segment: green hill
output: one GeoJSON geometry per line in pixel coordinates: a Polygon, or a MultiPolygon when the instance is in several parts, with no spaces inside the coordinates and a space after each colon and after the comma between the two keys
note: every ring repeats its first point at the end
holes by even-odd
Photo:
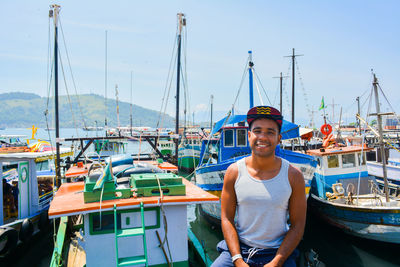
{"type": "MultiPolygon", "coordinates": [[[[54,98],[47,98],[41,97],[36,94],[17,92],[15,93],[8,93],[0,94],[0,124],[10,128],[28,127],[35,125],[41,128],[46,128],[46,116],[50,127],[54,127],[54,98]],[[48,109],[48,115],[45,116],[46,109],[48,109]]],[[[96,126],[96,121],[98,126],[104,126],[105,117],[104,98],[105,97],[93,94],[86,94],[77,96],[71,96],[69,102],[67,96],[59,96],[59,107],[60,127],[65,128],[71,128],[87,126],[96,126]]],[[[133,126],[145,126],[156,127],[159,119],[159,112],[141,107],[133,104],[133,126]]],[[[130,125],[130,104],[126,102],[119,102],[120,126],[126,126],[130,125]]],[[[111,99],[107,101],[107,116],[108,126],[114,127],[117,126],[116,104],[115,100],[111,99]]],[[[170,116],[166,115],[163,123],[163,127],[173,127],[175,119],[170,116]]]]}

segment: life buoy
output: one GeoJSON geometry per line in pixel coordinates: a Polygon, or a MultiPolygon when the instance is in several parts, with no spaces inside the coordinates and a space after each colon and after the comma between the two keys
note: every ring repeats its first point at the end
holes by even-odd
{"type": "Polygon", "coordinates": [[[25,219],[24,219],[21,225],[20,231],[19,234],[19,239],[23,242],[24,242],[28,241],[31,237],[33,233],[33,224],[31,220],[27,218],[25,219]]]}
{"type": "Polygon", "coordinates": [[[329,135],[332,131],[332,126],[329,124],[325,124],[323,125],[322,125],[320,130],[322,134],[327,135],[329,135]]]}
{"type": "Polygon", "coordinates": [[[0,255],[4,255],[11,251],[16,247],[18,240],[18,232],[14,228],[6,227],[1,227],[0,230],[0,255]]]}

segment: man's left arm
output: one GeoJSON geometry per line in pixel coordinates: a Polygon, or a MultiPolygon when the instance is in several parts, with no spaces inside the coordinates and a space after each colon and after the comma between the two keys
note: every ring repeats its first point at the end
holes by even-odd
{"type": "Polygon", "coordinates": [[[281,245],[278,250],[276,255],[272,261],[263,267],[282,266],[286,260],[291,254],[297,246],[301,240],[303,235],[305,226],[306,218],[306,210],[307,206],[305,192],[305,185],[304,178],[301,172],[297,169],[290,165],[288,174],[290,183],[292,190],[291,196],[289,200],[289,204],[290,228],[285,237],[281,245]]]}

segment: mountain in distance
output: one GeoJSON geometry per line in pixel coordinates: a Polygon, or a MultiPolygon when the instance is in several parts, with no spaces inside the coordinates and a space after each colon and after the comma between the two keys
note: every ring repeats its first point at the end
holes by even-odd
{"type": "MultiPolygon", "coordinates": [[[[34,125],[41,128],[51,128],[55,128],[54,117],[54,98],[41,97],[35,94],[19,92],[0,94],[0,124],[10,128],[25,128],[34,125]]],[[[105,120],[105,114],[104,97],[96,94],[84,94],[76,96],[59,96],[59,116],[60,120],[59,124],[61,128],[81,128],[85,126],[104,126],[105,120]]],[[[137,105],[133,105],[133,126],[143,126],[156,127],[160,116],[158,111],[144,108],[137,105]]],[[[130,103],[119,101],[119,114],[120,126],[130,126],[130,103]]],[[[107,104],[107,123],[109,127],[117,127],[116,101],[113,99],[108,99],[107,104]]],[[[173,127],[175,123],[174,118],[166,114],[163,120],[162,127],[173,127]]]]}

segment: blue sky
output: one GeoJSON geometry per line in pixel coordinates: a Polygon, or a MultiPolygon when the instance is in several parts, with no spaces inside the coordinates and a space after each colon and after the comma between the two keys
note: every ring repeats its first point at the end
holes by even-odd
{"type": "MultiPolygon", "coordinates": [[[[399,106],[399,78],[400,46],[400,2],[395,1],[172,1],[14,1],[2,0],[0,6],[0,93],[16,91],[31,92],[47,97],[47,64],[49,20],[48,15],[49,5],[55,3],[61,5],[60,17],[78,93],[93,93],[104,95],[105,30],[108,35],[108,97],[115,98],[114,87],[117,83],[121,101],[130,101],[130,74],[133,70],[133,103],[159,111],[164,90],[175,38],[178,12],[185,13],[187,21],[186,64],[191,112],[195,112],[195,120],[207,120],[206,116],[211,93],[214,97],[214,109],[218,111],[216,117],[229,110],[233,103],[240,84],[247,57],[247,51],[252,49],[255,69],[272,103],[264,99],[264,104],[280,105],[277,95],[280,80],[272,78],[288,71],[291,58],[283,57],[291,54],[294,47],[301,56],[297,59],[301,80],[296,78],[296,122],[305,125],[310,119],[307,107],[317,111],[323,95],[327,104],[335,103],[335,121],[339,116],[339,111],[342,106],[345,122],[352,122],[357,109],[355,99],[360,95],[364,113],[368,106],[366,98],[371,88],[371,68],[377,75],[381,86],[397,113],[399,106]]],[[[291,120],[291,78],[285,82],[284,113],[286,119],[291,120]]],[[[238,109],[244,111],[248,109],[248,84],[246,80],[239,96],[238,109]]],[[[174,115],[174,90],[170,94],[167,112],[174,115]]],[[[322,125],[321,112],[315,112],[314,117],[317,126],[322,125]]],[[[74,95],[73,83],[68,79],[68,90],[74,95]]],[[[60,94],[66,94],[65,87],[60,79],[60,94]]],[[[332,117],[332,106],[328,106],[327,112],[332,117]]],[[[64,56],[64,69],[69,67],[64,56]]],[[[255,104],[261,103],[256,96],[255,104]]],[[[60,53],[66,53],[63,47],[60,53]]]]}

